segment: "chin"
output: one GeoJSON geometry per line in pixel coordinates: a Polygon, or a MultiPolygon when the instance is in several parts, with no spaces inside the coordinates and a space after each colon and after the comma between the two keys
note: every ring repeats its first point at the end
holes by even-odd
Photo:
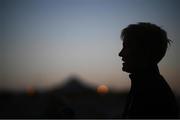
{"type": "Polygon", "coordinates": [[[130,70],[126,69],[128,68],[122,67],[122,71],[130,73],[130,70]]]}

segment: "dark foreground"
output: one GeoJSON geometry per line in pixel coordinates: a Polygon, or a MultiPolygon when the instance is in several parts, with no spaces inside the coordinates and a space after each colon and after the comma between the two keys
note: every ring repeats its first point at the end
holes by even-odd
{"type": "MultiPolygon", "coordinates": [[[[109,93],[105,94],[100,94],[96,92],[96,89],[87,86],[81,83],[77,80],[72,79],[68,83],[61,87],[57,87],[52,90],[46,91],[41,92],[39,91],[32,90],[24,92],[15,92],[1,91],[0,94],[0,118],[121,118],[122,110],[123,110],[127,94],[127,92],[119,92],[114,93],[110,91],[109,93]]],[[[178,99],[180,102],[180,96],[178,99]]]]}

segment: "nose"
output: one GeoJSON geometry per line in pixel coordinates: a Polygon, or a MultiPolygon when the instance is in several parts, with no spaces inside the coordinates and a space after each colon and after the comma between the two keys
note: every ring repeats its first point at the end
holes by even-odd
{"type": "Polygon", "coordinates": [[[122,57],[123,57],[123,50],[124,52],[123,48],[119,53],[119,56],[122,57]]]}

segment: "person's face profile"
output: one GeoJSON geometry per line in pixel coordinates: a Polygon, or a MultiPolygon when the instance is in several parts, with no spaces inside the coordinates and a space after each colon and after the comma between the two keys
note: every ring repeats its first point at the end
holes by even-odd
{"type": "Polygon", "coordinates": [[[138,43],[130,42],[126,39],[124,39],[123,42],[123,47],[119,54],[120,57],[122,57],[122,62],[123,60],[122,66],[123,64],[122,70],[129,73],[132,73],[142,69],[147,65],[146,57],[143,52],[139,45],[136,44],[138,43]]]}

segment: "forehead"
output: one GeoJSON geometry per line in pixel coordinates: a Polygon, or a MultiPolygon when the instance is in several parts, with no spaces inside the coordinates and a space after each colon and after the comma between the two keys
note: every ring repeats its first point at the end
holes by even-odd
{"type": "Polygon", "coordinates": [[[125,39],[123,41],[123,47],[133,47],[137,46],[133,40],[125,39]]]}
{"type": "Polygon", "coordinates": [[[138,38],[134,37],[128,37],[127,39],[127,37],[123,39],[123,43],[122,43],[124,48],[132,49],[136,51],[140,51],[139,50],[141,51],[143,47],[144,48],[142,44],[138,38]]]}

